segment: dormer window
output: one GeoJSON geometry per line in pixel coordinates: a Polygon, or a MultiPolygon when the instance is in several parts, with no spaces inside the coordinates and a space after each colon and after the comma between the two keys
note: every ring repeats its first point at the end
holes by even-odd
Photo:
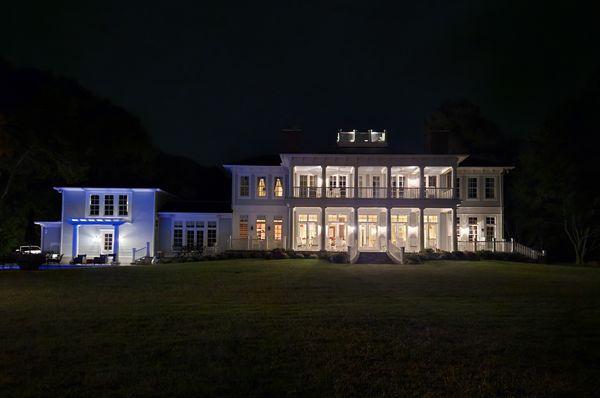
{"type": "Polygon", "coordinates": [[[114,196],[112,195],[105,195],[104,198],[104,216],[113,216],[114,214],[114,196]]]}

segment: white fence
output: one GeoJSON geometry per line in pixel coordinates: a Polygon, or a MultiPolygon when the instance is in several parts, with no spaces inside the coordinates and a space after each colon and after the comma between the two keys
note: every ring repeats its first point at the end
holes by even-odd
{"type": "Polygon", "coordinates": [[[458,251],[490,251],[495,252],[518,253],[532,259],[540,261],[545,256],[545,252],[533,249],[512,240],[472,241],[458,241],[458,251]]]}

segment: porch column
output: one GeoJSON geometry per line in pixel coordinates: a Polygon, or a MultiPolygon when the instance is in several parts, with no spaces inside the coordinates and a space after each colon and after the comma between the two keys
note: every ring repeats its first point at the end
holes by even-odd
{"type": "Polygon", "coordinates": [[[456,220],[457,216],[457,211],[456,207],[454,207],[451,212],[452,220],[452,229],[451,227],[452,233],[452,250],[457,252],[458,248],[458,240],[457,236],[458,232],[456,220]]]}
{"type": "Polygon", "coordinates": [[[325,198],[326,196],[326,165],[321,165],[322,170],[321,171],[322,180],[321,195],[322,195],[321,197],[325,198]]]}
{"type": "Polygon", "coordinates": [[[386,208],[387,213],[386,238],[386,245],[388,252],[389,250],[389,245],[391,242],[391,208],[386,208]]]}
{"type": "Polygon", "coordinates": [[[118,262],[119,252],[119,225],[117,224],[115,225],[114,226],[113,251],[114,255],[113,258],[113,262],[118,262]]]}
{"type": "Polygon", "coordinates": [[[458,187],[456,186],[458,174],[457,173],[457,169],[456,165],[453,165],[452,168],[452,186],[451,184],[453,194],[452,197],[453,198],[459,198],[460,196],[459,192],[457,192],[456,188],[458,187]]]}
{"type": "Polygon", "coordinates": [[[79,226],[77,225],[73,225],[72,228],[73,228],[72,235],[72,258],[73,258],[77,257],[78,253],[77,247],[78,245],[78,230],[79,226]]]}
{"type": "Polygon", "coordinates": [[[293,250],[293,221],[294,223],[293,214],[293,208],[288,205],[288,225],[287,227],[288,235],[285,249],[289,249],[293,250]]]}
{"type": "Polygon", "coordinates": [[[419,196],[420,198],[424,198],[426,197],[425,192],[425,183],[424,166],[419,166],[420,173],[419,184],[419,192],[420,192],[419,196]]]}
{"type": "Polygon", "coordinates": [[[358,208],[356,207],[353,208],[354,216],[353,224],[354,226],[354,235],[353,239],[354,239],[355,246],[357,249],[358,251],[358,236],[359,232],[358,227],[358,208]]]}
{"type": "MultiPolygon", "coordinates": [[[[386,198],[390,198],[392,197],[391,178],[391,166],[387,166],[387,176],[386,181],[387,188],[386,190],[387,194],[386,198]]],[[[388,234],[388,238],[389,240],[389,236],[388,234]]]]}
{"type": "Polygon", "coordinates": [[[322,228],[321,233],[321,250],[326,250],[325,242],[326,226],[325,208],[323,207],[321,207],[321,215],[322,219],[321,224],[322,228]]]}
{"type": "Polygon", "coordinates": [[[358,165],[355,165],[354,168],[354,197],[357,198],[359,197],[358,180],[358,165]]]}
{"type": "Polygon", "coordinates": [[[419,246],[421,251],[425,249],[424,242],[424,215],[424,208],[420,208],[419,227],[419,246]]]}

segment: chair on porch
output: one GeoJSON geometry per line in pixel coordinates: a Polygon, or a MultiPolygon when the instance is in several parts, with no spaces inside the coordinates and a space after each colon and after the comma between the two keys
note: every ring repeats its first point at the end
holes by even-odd
{"type": "Polygon", "coordinates": [[[71,264],[85,264],[87,259],[85,258],[88,257],[84,254],[85,255],[78,255],[71,260],[70,263],[71,264]]]}

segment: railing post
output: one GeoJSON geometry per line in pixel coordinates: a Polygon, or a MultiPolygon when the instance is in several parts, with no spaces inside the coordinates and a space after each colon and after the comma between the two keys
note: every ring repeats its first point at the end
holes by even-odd
{"type": "Polygon", "coordinates": [[[515,252],[514,251],[514,238],[511,238],[511,253],[515,252]]]}
{"type": "Polygon", "coordinates": [[[132,248],[132,263],[135,262],[136,252],[136,248],[132,248]]]}
{"type": "Polygon", "coordinates": [[[146,242],[146,257],[150,257],[150,242],[146,242]]]}

